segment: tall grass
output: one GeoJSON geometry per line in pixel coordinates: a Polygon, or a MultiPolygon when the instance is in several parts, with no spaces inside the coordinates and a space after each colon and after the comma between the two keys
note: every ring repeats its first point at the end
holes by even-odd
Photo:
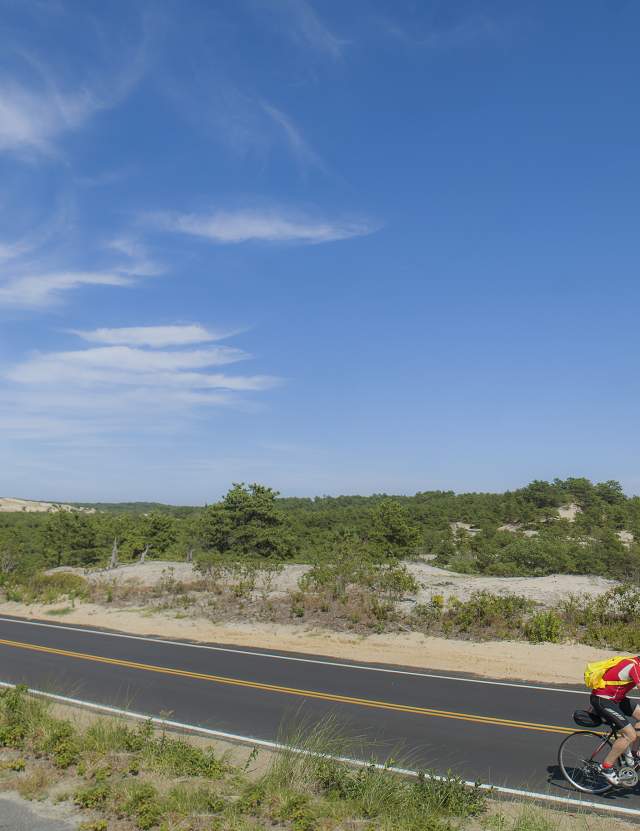
{"type": "Polygon", "coordinates": [[[288,747],[274,757],[272,764],[260,783],[265,795],[281,803],[291,798],[292,791],[314,796],[318,800],[325,800],[341,815],[361,816],[375,822],[372,828],[406,831],[449,828],[451,818],[475,816],[485,808],[485,794],[478,788],[469,788],[456,776],[438,777],[429,773],[421,773],[416,780],[395,775],[389,768],[400,764],[395,756],[382,765],[373,762],[364,766],[355,766],[339,761],[353,750],[354,740],[347,738],[344,729],[336,719],[331,716],[316,724],[302,726],[287,735],[288,747]]]}

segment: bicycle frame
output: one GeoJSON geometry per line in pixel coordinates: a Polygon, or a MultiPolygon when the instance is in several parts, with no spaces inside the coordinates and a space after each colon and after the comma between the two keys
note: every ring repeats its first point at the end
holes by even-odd
{"type": "Polygon", "coordinates": [[[609,733],[605,735],[604,733],[601,734],[602,738],[602,742],[598,745],[592,754],[591,760],[592,762],[597,755],[607,743],[611,740],[615,742],[619,736],[616,727],[609,727],[609,733]]]}

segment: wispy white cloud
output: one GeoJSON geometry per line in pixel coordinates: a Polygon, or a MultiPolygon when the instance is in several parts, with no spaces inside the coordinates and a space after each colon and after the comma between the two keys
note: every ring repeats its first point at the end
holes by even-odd
{"type": "Polygon", "coordinates": [[[130,278],[124,275],[110,272],[92,272],[63,271],[59,272],[22,275],[8,280],[0,284],[0,306],[11,306],[23,308],[44,308],[59,301],[61,293],[86,285],[119,286],[127,286],[132,282],[130,278]]]}
{"type": "Polygon", "coordinates": [[[137,383],[137,373],[158,373],[164,378],[177,371],[223,365],[236,362],[249,357],[244,351],[231,347],[212,347],[207,349],[171,351],[148,350],[126,346],[106,346],[74,351],[58,352],[35,356],[9,373],[9,378],[22,382],[48,383],[57,380],[76,377],[91,378],[94,370],[97,378],[103,379],[106,373],[115,372],[119,379],[131,375],[131,383],[137,383]]]}
{"type": "Polygon", "coordinates": [[[86,38],[97,37],[92,61],[82,67],[70,69],[68,56],[47,63],[33,51],[19,43],[14,44],[14,62],[0,73],[0,151],[34,155],[56,155],[56,140],[64,134],[78,129],[99,112],[117,106],[135,87],[146,72],[149,59],[149,17],[141,21],[142,33],[136,45],[120,46],[119,55],[115,56],[112,43],[108,49],[103,44],[104,34],[94,18],[87,22],[86,38]]]}
{"type": "Polygon", "coordinates": [[[0,267],[12,261],[24,260],[27,256],[37,251],[54,240],[67,236],[69,228],[69,201],[63,196],[58,198],[51,209],[49,217],[37,224],[28,221],[23,223],[22,229],[17,231],[13,239],[8,239],[8,230],[11,220],[16,212],[16,205],[22,206],[25,200],[24,196],[16,186],[5,190],[0,201],[0,226],[3,230],[3,238],[0,242],[0,267]]]}
{"type": "Polygon", "coordinates": [[[282,20],[284,18],[284,25],[280,25],[279,29],[303,48],[313,50],[335,59],[340,58],[348,42],[336,36],[318,14],[309,0],[272,0],[268,4],[268,8],[282,20]]]}
{"type": "Polygon", "coordinates": [[[276,107],[264,96],[242,86],[216,68],[210,68],[203,72],[204,78],[194,79],[190,76],[179,82],[174,78],[168,79],[163,85],[164,90],[195,127],[221,142],[230,153],[243,157],[254,156],[265,164],[272,153],[283,149],[292,156],[301,167],[315,167],[326,172],[326,166],[319,153],[314,149],[293,117],[280,107],[276,107]]]}
{"type": "Polygon", "coordinates": [[[314,166],[326,172],[326,166],[320,157],[307,141],[300,130],[291,117],[267,102],[262,102],[262,106],[264,110],[281,130],[284,137],[293,155],[302,166],[314,166]]]}
{"type": "Polygon", "coordinates": [[[137,276],[157,276],[165,271],[165,267],[153,260],[150,256],[146,246],[139,241],[131,237],[120,237],[111,241],[108,246],[111,249],[124,255],[129,261],[120,265],[118,269],[120,272],[137,276]]]}
{"type": "Polygon", "coordinates": [[[495,17],[486,12],[467,12],[452,17],[445,23],[435,20],[433,15],[424,15],[419,9],[417,17],[410,21],[377,15],[372,20],[382,33],[407,46],[423,49],[438,50],[446,50],[470,47],[485,43],[499,42],[510,36],[517,25],[517,21],[513,16],[495,17]]]}
{"type": "MultiPolygon", "coordinates": [[[[243,350],[223,345],[196,349],[183,348],[165,349],[133,347],[121,345],[32,354],[4,372],[5,383],[0,393],[0,427],[12,435],[72,439],[75,435],[96,437],[142,428],[151,431],[174,431],[183,419],[219,406],[245,406],[244,399],[249,394],[268,390],[282,382],[274,376],[227,374],[218,368],[250,358],[243,350]]],[[[167,334],[167,330],[192,329],[193,338],[197,332],[209,334],[204,327],[195,324],[191,327],[152,327],[122,328],[122,332],[133,332],[135,338],[145,328],[156,333],[165,332],[164,339],[177,337],[175,330],[167,334]]],[[[110,334],[119,330],[101,330],[110,334]]]]}
{"type": "Polygon", "coordinates": [[[0,84],[0,151],[28,150],[51,154],[53,150],[52,141],[63,133],[78,127],[100,108],[99,101],[89,92],[65,93],[56,89],[50,90],[43,89],[35,90],[5,79],[0,84]]]}
{"type": "Polygon", "coordinates": [[[167,231],[197,236],[222,244],[234,244],[254,241],[271,242],[292,242],[318,244],[370,234],[378,228],[373,223],[366,221],[316,219],[301,213],[276,210],[218,210],[208,214],[159,214],[152,218],[159,227],[167,231]]]}
{"type": "Polygon", "coordinates": [[[25,241],[17,241],[13,243],[8,243],[0,242],[0,263],[11,260],[23,255],[30,250],[30,245],[25,241]]]}
{"type": "MultiPolygon", "coordinates": [[[[75,268],[67,269],[63,267],[52,270],[42,270],[42,262],[66,259],[72,252],[68,243],[61,252],[56,240],[52,239],[64,224],[58,211],[52,218],[26,236],[21,237],[12,242],[5,241],[0,243],[0,307],[6,306],[30,309],[42,309],[59,303],[66,292],[85,286],[131,286],[137,279],[161,274],[165,270],[162,265],[152,259],[144,246],[133,238],[126,236],[111,241],[106,247],[111,253],[105,266],[88,270],[75,268]],[[112,262],[115,258],[113,252],[119,255],[117,263],[112,262]]],[[[104,254],[97,253],[101,260],[105,260],[104,254]]],[[[72,237],[70,231],[63,236],[72,237]]]]}
{"type": "Polygon", "coordinates": [[[235,331],[212,331],[198,324],[188,324],[186,325],[147,326],[136,327],[102,328],[88,331],[74,330],[72,332],[87,341],[117,345],[144,346],[156,347],[179,346],[216,341],[231,336],[235,331]]]}

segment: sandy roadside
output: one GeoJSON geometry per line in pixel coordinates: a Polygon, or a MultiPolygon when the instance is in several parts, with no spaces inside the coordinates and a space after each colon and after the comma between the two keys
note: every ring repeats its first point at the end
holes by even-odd
{"type": "Polygon", "coordinates": [[[50,613],[57,606],[29,605],[8,602],[0,605],[0,615],[10,615],[68,625],[73,624],[107,628],[136,635],[188,640],[305,653],[354,661],[393,664],[416,668],[459,673],[471,673],[485,677],[534,681],[545,683],[572,684],[580,683],[586,662],[603,657],[602,651],[579,644],[530,644],[516,641],[476,642],[427,636],[417,633],[356,635],[296,625],[253,623],[226,625],[216,624],[203,619],[176,618],[166,613],[151,614],[129,610],[109,609],[93,604],[81,604],[61,618],[52,617],[50,613]]]}

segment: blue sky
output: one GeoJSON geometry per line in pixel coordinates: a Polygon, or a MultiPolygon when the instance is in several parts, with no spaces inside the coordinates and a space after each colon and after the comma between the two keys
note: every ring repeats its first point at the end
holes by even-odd
{"type": "Polygon", "coordinates": [[[594,3],[473,0],[228,0],[175,2],[0,0],[0,494],[59,500],[155,500],[196,504],[217,499],[233,481],[264,481],[288,495],[506,489],[536,478],[575,475],[621,480],[627,492],[640,492],[638,424],[638,194],[640,190],[639,4],[615,0],[594,3]]]}

